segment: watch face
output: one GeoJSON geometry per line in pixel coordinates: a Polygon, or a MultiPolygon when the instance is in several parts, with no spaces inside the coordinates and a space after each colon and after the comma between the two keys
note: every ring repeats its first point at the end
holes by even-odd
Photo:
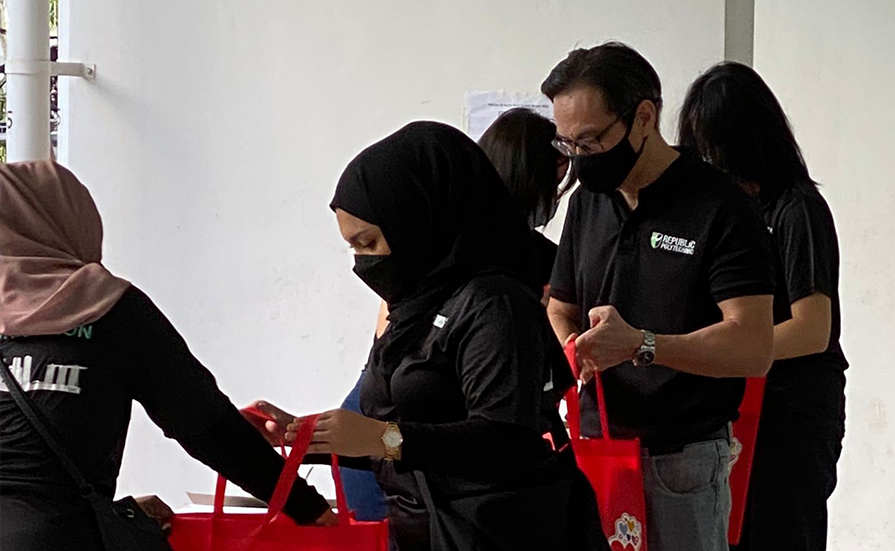
{"type": "Polygon", "coordinates": [[[392,430],[387,430],[382,438],[383,442],[387,447],[392,448],[396,448],[402,444],[402,437],[399,432],[392,430]]]}
{"type": "Polygon", "coordinates": [[[655,358],[655,353],[649,350],[645,350],[638,353],[638,365],[650,365],[654,362],[655,358]]]}

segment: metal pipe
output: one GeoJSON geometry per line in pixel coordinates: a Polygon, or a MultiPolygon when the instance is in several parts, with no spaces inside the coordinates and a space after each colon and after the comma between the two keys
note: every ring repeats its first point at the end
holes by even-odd
{"type": "Polygon", "coordinates": [[[754,54],[754,33],[755,11],[755,0],[726,0],[725,5],[724,59],[741,63],[752,66],[754,54]]]}
{"type": "Polygon", "coordinates": [[[8,22],[7,99],[8,129],[7,158],[9,162],[50,159],[50,53],[49,30],[49,3],[45,0],[10,0],[8,4],[8,22]]]}

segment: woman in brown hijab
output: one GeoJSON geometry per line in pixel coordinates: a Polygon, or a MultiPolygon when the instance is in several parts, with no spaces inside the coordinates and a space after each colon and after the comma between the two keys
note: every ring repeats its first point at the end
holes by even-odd
{"type": "MultiPolygon", "coordinates": [[[[102,222],[90,194],[71,172],[57,164],[48,161],[0,165],[0,357],[81,474],[102,498],[113,499],[133,400],[140,402],[154,422],[195,457],[263,501],[269,499],[284,462],[217,387],[213,376],[192,354],[178,332],[145,294],[128,282],[111,274],[102,264],[102,222]]],[[[0,447],[4,453],[0,469],[0,548],[20,551],[60,549],[94,551],[103,549],[93,512],[78,487],[13,400],[7,383],[0,384],[0,447]]],[[[284,509],[296,522],[330,524],[335,519],[324,498],[299,478],[284,509]]]]}

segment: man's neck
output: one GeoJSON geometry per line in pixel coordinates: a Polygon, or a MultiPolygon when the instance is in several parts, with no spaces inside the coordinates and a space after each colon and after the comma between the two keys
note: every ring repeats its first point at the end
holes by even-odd
{"type": "Polygon", "coordinates": [[[639,160],[619,189],[630,209],[634,210],[638,204],[640,191],[655,182],[681,154],[668,144],[661,135],[657,132],[649,137],[644,145],[644,149],[639,160]]]}

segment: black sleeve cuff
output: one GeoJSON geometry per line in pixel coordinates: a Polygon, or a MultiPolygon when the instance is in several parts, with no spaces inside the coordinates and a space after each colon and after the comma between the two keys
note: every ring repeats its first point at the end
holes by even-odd
{"type": "Polygon", "coordinates": [[[571,304],[577,304],[577,295],[575,291],[569,291],[551,284],[549,292],[551,298],[555,298],[559,301],[571,304]]]}
{"type": "Polygon", "coordinates": [[[833,298],[831,293],[822,289],[814,287],[806,287],[790,292],[789,295],[789,300],[790,304],[794,303],[798,301],[818,293],[822,294],[831,299],[833,298]]]}
{"type": "Polygon", "coordinates": [[[726,300],[750,296],[770,295],[774,295],[774,285],[764,281],[760,282],[756,282],[748,283],[713,291],[712,295],[716,303],[720,303],[726,300]]]}
{"type": "MultiPolygon", "coordinates": [[[[235,407],[231,406],[205,433],[178,438],[182,446],[192,455],[253,496],[267,502],[272,495],[284,465],[284,460],[267,442],[261,434],[241,416],[235,407]]],[[[284,512],[298,523],[313,523],[329,508],[328,502],[311,486],[299,476],[295,482],[284,507],[284,512]]]]}
{"type": "Polygon", "coordinates": [[[305,480],[299,477],[296,480],[292,490],[283,509],[284,513],[294,520],[298,524],[312,524],[324,514],[330,507],[328,501],[324,498],[311,486],[307,484],[305,480]]]}

